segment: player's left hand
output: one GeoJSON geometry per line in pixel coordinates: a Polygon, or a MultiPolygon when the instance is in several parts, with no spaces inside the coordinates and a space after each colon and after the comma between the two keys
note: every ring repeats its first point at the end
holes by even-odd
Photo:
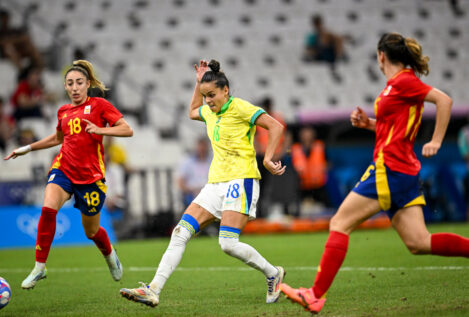
{"type": "Polygon", "coordinates": [[[286,167],[287,166],[283,166],[282,168],[282,165],[280,161],[276,162],[270,161],[264,161],[264,165],[265,167],[271,174],[276,175],[280,175],[284,174],[286,167]]]}
{"type": "Polygon", "coordinates": [[[425,157],[431,157],[437,154],[437,153],[441,146],[442,145],[435,142],[430,141],[423,146],[422,151],[422,155],[425,157]]]}
{"type": "Polygon", "coordinates": [[[87,123],[87,125],[85,129],[85,131],[91,134],[99,134],[100,128],[93,123],[86,119],[83,119],[83,121],[87,123]]]}

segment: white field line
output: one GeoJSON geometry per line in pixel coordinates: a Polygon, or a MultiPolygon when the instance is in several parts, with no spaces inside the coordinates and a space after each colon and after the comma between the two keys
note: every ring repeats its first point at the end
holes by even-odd
{"type": "MultiPolygon", "coordinates": [[[[375,271],[442,271],[449,270],[447,271],[469,270],[469,266],[423,266],[419,267],[342,267],[339,271],[346,272],[369,271],[377,272],[375,271]]],[[[206,272],[215,271],[249,271],[254,269],[248,267],[178,267],[176,271],[185,271],[189,272],[198,271],[208,271],[206,272]]],[[[48,271],[52,273],[76,273],[108,271],[107,267],[103,265],[102,267],[92,267],[88,268],[86,267],[64,268],[48,268],[48,271]]],[[[137,272],[155,272],[157,267],[138,267],[132,266],[130,267],[124,267],[124,271],[137,272]]],[[[4,273],[29,273],[32,268],[0,268],[0,275],[4,273]]],[[[295,266],[293,267],[285,267],[285,270],[290,271],[316,271],[318,267],[310,266],[295,266]]]]}

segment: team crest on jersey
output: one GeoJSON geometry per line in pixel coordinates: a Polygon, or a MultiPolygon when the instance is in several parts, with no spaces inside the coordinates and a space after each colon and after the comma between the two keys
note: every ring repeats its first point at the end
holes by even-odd
{"type": "Polygon", "coordinates": [[[84,114],[90,114],[91,110],[91,105],[87,105],[86,107],[85,105],[84,114]]]}
{"type": "Polygon", "coordinates": [[[52,174],[49,178],[48,182],[54,181],[52,180],[54,179],[56,174],[52,174]]]}
{"type": "Polygon", "coordinates": [[[385,90],[383,94],[385,96],[387,96],[390,92],[392,88],[392,85],[389,85],[385,90]]]}

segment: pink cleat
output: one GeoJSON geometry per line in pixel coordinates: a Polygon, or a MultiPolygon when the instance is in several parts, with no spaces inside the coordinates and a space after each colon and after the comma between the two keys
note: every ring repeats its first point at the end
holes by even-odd
{"type": "Polygon", "coordinates": [[[309,311],[313,314],[316,314],[320,312],[326,300],[325,298],[320,299],[316,298],[312,290],[304,288],[295,289],[284,283],[280,284],[280,290],[285,294],[288,299],[299,304],[305,308],[305,310],[309,311]]]}

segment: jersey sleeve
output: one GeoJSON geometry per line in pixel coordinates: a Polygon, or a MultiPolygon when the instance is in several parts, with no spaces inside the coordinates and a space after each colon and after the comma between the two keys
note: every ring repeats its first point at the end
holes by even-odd
{"type": "Polygon", "coordinates": [[[418,103],[422,103],[427,95],[433,87],[428,85],[424,83],[417,77],[413,76],[414,77],[408,77],[403,80],[399,83],[402,98],[414,102],[418,103]]]}
{"type": "Polygon", "coordinates": [[[266,111],[259,107],[253,105],[248,102],[244,101],[244,102],[238,104],[238,108],[241,119],[248,122],[252,125],[254,125],[256,120],[262,114],[266,111]]]}
{"type": "Polygon", "coordinates": [[[58,122],[56,128],[57,131],[62,131],[61,124],[62,119],[63,115],[63,109],[61,108],[60,107],[57,113],[58,122]]]}
{"type": "Polygon", "coordinates": [[[123,115],[108,101],[104,99],[101,99],[102,115],[101,115],[104,120],[110,125],[108,126],[113,126],[119,119],[123,117],[123,115]]]}

